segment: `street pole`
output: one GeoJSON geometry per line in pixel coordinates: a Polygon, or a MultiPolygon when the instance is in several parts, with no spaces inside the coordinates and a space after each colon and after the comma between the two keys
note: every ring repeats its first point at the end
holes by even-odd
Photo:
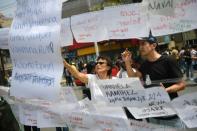
{"type": "Polygon", "coordinates": [[[96,50],[96,55],[98,58],[99,54],[99,50],[98,43],[96,42],[94,42],[95,52],[96,50]]]}

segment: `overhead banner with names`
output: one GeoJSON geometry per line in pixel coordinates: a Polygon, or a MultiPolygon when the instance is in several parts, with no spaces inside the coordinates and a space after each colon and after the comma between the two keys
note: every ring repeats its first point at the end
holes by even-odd
{"type": "Polygon", "coordinates": [[[188,128],[196,128],[197,126],[197,98],[197,92],[194,93],[186,94],[182,96],[180,96],[172,101],[172,103],[173,107],[176,111],[181,120],[186,124],[188,128]]]}
{"type": "Polygon", "coordinates": [[[106,40],[108,40],[107,32],[106,28],[103,23],[102,14],[103,16],[103,11],[97,11],[99,12],[83,13],[85,14],[76,15],[71,17],[71,29],[72,27],[73,34],[75,38],[78,43],[89,42],[96,42],[106,40]]]}
{"type": "Polygon", "coordinates": [[[17,0],[17,10],[11,27],[9,39],[10,44],[9,47],[13,65],[12,79],[11,84],[11,91],[10,89],[11,96],[28,98],[32,98],[53,100],[59,98],[60,88],[60,83],[62,76],[63,70],[63,66],[60,48],[60,36],[61,14],[61,2],[58,0],[17,0]],[[52,8],[54,10],[48,10],[52,8]]]}
{"type": "Polygon", "coordinates": [[[174,15],[169,16],[154,14],[149,14],[149,22],[153,36],[160,36],[169,34],[173,34],[188,31],[197,28],[197,0],[174,0],[174,15]]]}
{"type": "Polygon", "coordinates": [[[142,37],[147,37],[149,34],[149,29],[147,23],[148,18],[146,13],[142,13],[141,10],[141,4],[137,3],[139,4],[131,4],[119,6],[105,8],[103,12],[103,17],[105,24],[107,27],[107,28],[109,39],[126,39],[142,37]]]}

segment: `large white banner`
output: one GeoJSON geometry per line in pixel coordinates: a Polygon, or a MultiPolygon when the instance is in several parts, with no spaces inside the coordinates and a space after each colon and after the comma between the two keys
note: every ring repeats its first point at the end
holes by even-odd
{"type": "Polygon", "coordinates": [[[71,29],[71,25],[70,18],[65,18],[61,20],[61,45],[62,47],[66,46],[73,45],[73,37],[71,29]]]}
{"type": "Polygon", "coordinates": [[[143,14],[141,10],[141,4],[127,4],[129,5],[125,5],[108,8],[105,8],[103,12],[103,18],[108,31],[109,39],[125,39],[143,37],[147,37],[149,34],[149,29],[147,25],[147,21],[148,19],[147,14],[143,14]]]}
{"type": "Polygon", "coordinates": [[[104,26],[102,22],[103,19],[102,14],[103,16],[103,11],[97,11],[99,12],[94,12],[88,13],[77,15],[71,17],[71,27],[75,38],[77,42],[81,43],[84,42],[96,42],[106,40],[108,39],[106,27],[104,26]]]}
{"type": "Polygon", "coordinates": [[[174,6],[175,10],[174,15],[168,16],[163,15],[149,14],[149,22],[152,32],[153,35],[156,36],[160,36],[170,34],[178,33],[188,31],[197,28],[197,1],[195,0],[175,0],[175,4],[174,6]]]}
{"type": "Polygon", "coordinates": [[[11,55],[13,66],[12,79],[11,84],[11,88],[10,92],[12,96],[30,98],[35,98],[48,99],[53,100],[59,98],[60,87],[60,83],[62,75],[63,70],[63,66],[60,48],[60,35],[61,13],[61,4],[59,0],[44,0],[40,1],[34,0],[17,0],[17,9],[16,14],[11,27],[9,40],[10,42],[9,48],[11,55]],[[54,10],[48,10],[52,8],[54,10]]]}
{"type": "Polygon", "coordinates": [[[7,28],[4,28],[0,29],[0,49],[8,49],[8,42],[9,30],[11,29],[7,28]]]}
{"type": "Polygon", "coordinates": [[[172,101],[172,103],[173,107],[176,111],[181,120],[188,126],[186,127],[192,128],[196,128],[197,126],[197,98],[197,92],[192,93],[188,94],[181,96],[180,96],[172,101]]]}

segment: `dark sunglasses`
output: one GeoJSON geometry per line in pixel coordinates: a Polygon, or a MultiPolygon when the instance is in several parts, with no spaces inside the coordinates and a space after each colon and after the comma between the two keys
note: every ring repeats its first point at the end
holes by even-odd
{"type": "Polygon", "coordinates": [[[101,65],[105,63],[106,62],[96,62],[96,65],[99,64],[101,65]]]}

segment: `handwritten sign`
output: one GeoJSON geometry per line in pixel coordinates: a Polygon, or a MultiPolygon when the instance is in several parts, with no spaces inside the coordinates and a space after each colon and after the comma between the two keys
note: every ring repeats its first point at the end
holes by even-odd
{"type": "Polygon", "coordinates": [[[148,12],[151,12],[152,14],[156,14],[169,16],[170,15],[174,15],[174,0],[158,0],[160,1],[156,0],[148,0],[148,6],[147,4],[148,8],[148,12]]]}
{"type": "Polygon", "coordinates": [[[116,117],[107,116],[100,114],[96,114],[98,115],[93,115],[93,118],[95,122],[95,124],[97,127],[97,129],[101,129],[97,131],[128,131],[129,124],[128,123],[127,119],[120,118],[116,117]]]}
{"type": "Polygon", "coordinates": [[[193,128],[197,127],[197,99],[197,92],[194,93],[186,94],[182,96],[180,96],[172,101],[172,105],[174,109],[175,109],[178,114],[178,115],[183,122],[188,126],[186,127],[193,128]]]}
{"type": "Polygon", "coordinates": [[[38,110],[37,113],[37,127],[41,128],[52,127],[64,127],[66,126],[66,122],[65,122],[59,118],[60,117],[56,114],[46,110],[38,110]]]}
{"type": "Polygon", "coordinates": [[[66,87],[61,89],[62,100],[67,102],[70,103],[77,103],[78,101],[73,89],[73,87],[66,87]]]}
{"type": "Polygon", "coordinates": [[[75,38],[77,42],[96,42],[106,40],[108,39],[107,32],[107,31],[103,23],[102,22],[102,11],[97,11],[99,12],[94,12],[88,13],[77,15],[71,17],[71,27],[75,38]]]}
{"type": "Polygon", "coordinates": [[[145,101],[145,93],[142,85],[139,79],[140,78],[123,78],[125,79],[107,80],[103,80],[97,81],[97,83],[103,94],[107,99],[107,101],[110,105],[127,106],[134,106],[139,105],[145,101]]]}
{"type": "Polygon", "coordinates": [[[21,123],[25,125],[36,126],[37,126],[37,108],[34,106],[26,104],[23,104],[19,105],[19,118],[21,123]]]}
{"type": "Polygon", "coordinates": [[[66,123],[67,121],[68,126],[73,128],[75,127],[89,129],[93,128],[95,125],[94,120],[93,122],[93,117],[90,115],[86,113],[81,112],[77,111],[79,112],[73,112],[75,111],[68,113],[66,117],[65,116],[66,123]]]}
{"type": "Polygon", "coordinates": [[[65,18],[61,20],[61,45],[62,47],[72,45],[73,43],[73,36],[71,30],[70,18],[65,18]]]}
{"type": "Polygon", "coordinates": [[[167,116],[176,114],[173,109],[172,109],[168,103],[170,103],[170,99],[169,96],[163,87],[154,87],[146,89],[146,94],[145,98],[144,103],[143,102],[144,107],[134,107],[128,108],[129,110],[134,116],[137,119],[152,117],[167,116]]]}
{"type": "Polygon", "coordinates": [[[0,49],[8,49],[8,40],[9,32],[9,28],[1,28],[0,31],[0,49]]]}
{"type": "Polygon", "coordinates": [[[10,44],[9,48],[12,60],[13,65],[13,69],[11,85],[12,85],[10,92],[12,96],[18,97],[31,98],[37,98],[55,100],[53,99],[58,99],[60,90],[60,81],[62,76],[63,68],[60,49],[60,33],[61,11],[61,5],[59,0],[38,1],[32,0],[17,0],[17,9],[16,14],[11,27],[9,40],[10,44]],[[53,7],[53,10],[47,10],[52,7],[53,7]]]}
{"type": "Polygon", "coordinates": [[[147,24],[147,15],[142,13],[140,10],[140,5],[139,3],[137,4],[131,4],[120,6],[109,8],[105,8],[103,14],[105,24],[107,27],[109,38],[110,39],[125,39],[143,37],[147,37],[149,33],[149,30],[147,24]]]}
{"type": "Polygon", "coordinates": [[[195,0],[188,0],[190,1],[184,0],[174,0],[175,4],[174,3],[175,12],[174,10],[174,15],[170,16],[159,15],[153,14],[150,13],[150,18],[149,22],[152,32],[153,35],[156,36],[160,36],[164,35],[171,34],[188,31],[197,28],[197,1],[195,0]]]}
{"type": "Polygon", "coordinates": [[[86,98],[78,102],[80,106],[80,110],[83,112],[96,112],[96,108],[95,107],[88,98],[86,98]]]}
{"type": "Polygon", "coordinates": [[[162,131],[166,130],[171,131],[178,131],[178,129],[166,126],[165,127],[161,125],[158,125],[145,122],[141,121],[129,120],[130,124],[130,130],[135,131],[162,131]]]}

